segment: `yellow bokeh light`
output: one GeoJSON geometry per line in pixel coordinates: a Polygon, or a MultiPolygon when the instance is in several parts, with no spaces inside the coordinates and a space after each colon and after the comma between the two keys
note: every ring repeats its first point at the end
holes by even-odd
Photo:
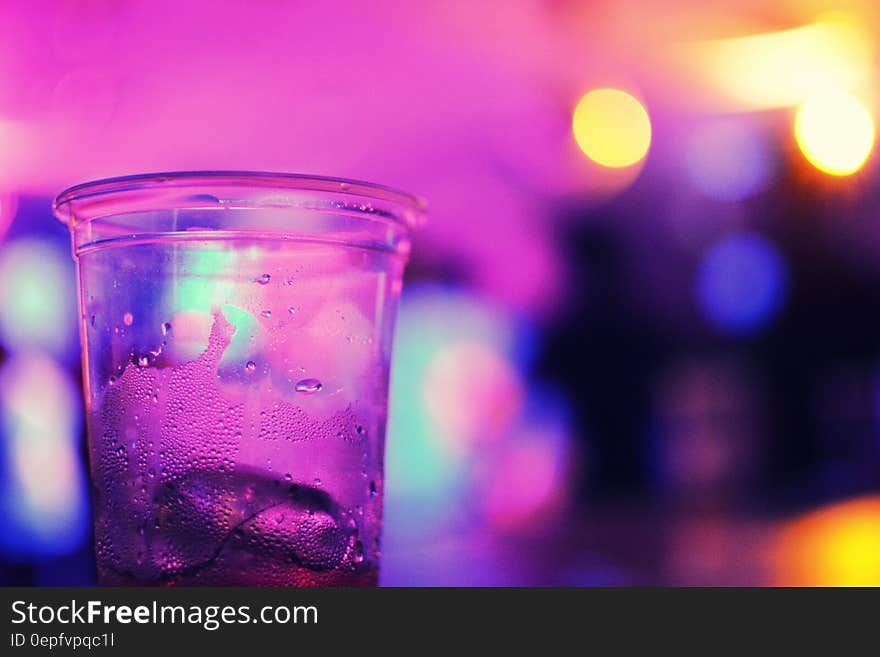
{"type": "Polygon", "coordinates": [[[816,22],[787,30],[685,44],[677,49],[677,63],[684,72],[696,73],[697,83],[707,86],[715,102],[728,109],[760,109],[797,106],[823,89],[832,88],[852,90],[866,88],[872,83],[873,41],[863,22],[853,16],[838,12],[821,16],[816,22]]]}
{"type": "Polygon", "coordinates": [[[810,163],[823,172],[838,176],[850,175],[860,169],[870,154],[875,140],[875,128],[873,118],[868,110],[858,99],[840,90],[828,90],[805,101],[797,111],[794,129],[798,146],[810,163]]]}
{"type": "Polygon", "coordinates": [[[645,108],[635,97],[619,89],[605,88],[590,91],[581,98],[574,111],[572,124],[574,136],[580,149],[593,161],[605,167],[618,168],[631,166],[644,158],[650,146],[652,133],[650,118],[645,108]]]}
{"type": "Polygon", "coordinates": [[[787,524],[782,530],[775,544],[775,584],[787,586],[880,586],[880,497],[872,496],[840,503],[810,513],[787,524]]]}

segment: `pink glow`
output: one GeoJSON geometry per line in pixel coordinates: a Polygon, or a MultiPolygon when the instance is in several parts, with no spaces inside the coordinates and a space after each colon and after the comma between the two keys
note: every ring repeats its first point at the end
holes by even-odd
{"type": "Polygon", "coordinates": [[[464,2],[441,7],[395,1],[371,3],[332,2],[309,5],[276,3],[257,9],[242,0],[221,3],[134,0],[86,3],[71,1],[2,4],[0,18],[0,187],[48,195],[81,180],[147,171],[222,168],[296,171],[373,180],[419,193],[430,199],[431,223],[416,246],[442,261],[461,263],[470,284],[511,307],[540,314],[558,307],[563,278],[546,203],[562,197],[612,193],[629,183],[588,165],[572,143],[569,127],[572,104],[597,77],[598,69],[574,64],[593,61],[593,48],[567,36],[567,12],[540,2],[517,3],[501,11],[464,2]],[[484,29],[487,19],[500,27],[490,32],[484,29]]]}
{"type": "Polygon", "coordinates": [[[524,392],[520,376],[510,361],[496,350],[476,342],[462,342],[447,347],[436,354],[427,369],[423,385],[423,395],[426,408],[431,418],[441,429],[442,434],[458,453],[468,453],[475,447],[474,443],[481,441],[493,441],[502,436],[520,411],[524,392]]]}
{"type": "Polygon", "coordinates": [[[565,292],[559,245],[553,239],[560,201],[608,198],[628,187],[640,173],[640,166],[619,173],[591,165],[575,146],[570,131],[571,112],[577,99],[588,89],[610,85],[639,91],[659,114],[691,105],[710,92],[674,58],[674,45],[695,36],[755,33],[814,20],[814,10],[795,3],[778,9],[768,20],[760,2],[686,3],[688,9],[674,12],[649,0],[591,3],[524,1],[498,7],[467,2],[433,4],[386,0],[377,2],[273,3],[257,8],[243,0],[226,2],[153,0],[11,2],[0,5],[0,189],[51,194],[67,184],[93,178],[147,171],[226,168],[296,171],[373,180],[423,194],[430,202],[431,223],[416,244],[419,258],[460,266],[465,283],[517,310],[544,316],[559,308],[565,292]]]}
{"type": "Polygon", "coordinates": [[[493,528],[504,531],[526,530],[534,531],[548,525],[567,495],[566,464],[569,440],[567,435],[554,428],[527,425],[501,445],[497,464],[491,471],[491,479],[486,488],[484,511],[488,524],[493,528]]]}

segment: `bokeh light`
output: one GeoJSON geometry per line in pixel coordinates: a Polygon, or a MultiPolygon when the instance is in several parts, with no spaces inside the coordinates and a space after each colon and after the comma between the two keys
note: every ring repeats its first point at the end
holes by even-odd
{"type": "Polygon", "coordinates": [[[859,170],[870,155],[875,139],[874,119],[865,105],[852,95],[839,90],[827,90],[813,96],[800,106],[795,117],[794,131],[799,148],[810,163],[823,172],[837,176],[849,175],[859,170]]]}
{"type": "Polygon", "coordinates": [[[839,503],[807,514],[785,525],[778,536],[773,551],[775,580],[778,585],[789,586],[880,586],[880,497],[872,496],[839,503]]]}
{"type": "Polygon", "coordinates": [[[504,354],[489,346],[465,340],[448,346],[437,352],[425,371],[422,387],[425,406],[430,418],[449,438],[453,447],[467,451],[476,440],[492,440],[499,437],[520,410],[523,396],[523,385],[514,366],[504,354]]]}
{"type": "Polygon", "coordinates": [[[62,368],[47,356],[33,351],[11,357],[0,371],[0,414],[2,418],[3,456],[0,460],[6,470],[0,478],[0,505],[3,511],[0,521],[0,548],[12,557],[35,557],[65,554],[79,547],[87,535],[88,513],[84,471],[78,454],[81,416],[77,386],[62,368]]]}
{"type": "Polygon", "coordinates": [[[571,492],[573,437],[566,398],[529,375],[535,347],[530,326],[486,299],[456,288],[422,284],[404,288],[396,332],[391,386],[386,464],[382,582],[388,586],[427,581],[440,585],[479,581],[488,585],[505,583],[505,573],[472,560],[445,562],[446,546],[467,542],[468,554],[510,538],[535,535],[554,526],[571,492]],[[435,558],[413,558],[420,551],[426,551],[435,558]]]}
{"type": "Polygon", "coordinates": [[[628,167],[642,160],[646,155],[651,144],[652,130],[650,118],[646,109],[633,95],[618,89],[604,88],[590,91],[584,95],[576,105],[572,122],[574,136],[580,148],[591,160],[605,167],[616,168],[628,167]]]}
{"type": "Polygon", "coordinates": [[[511,433],[477,468],[477,480],[487,525],[498,531],[534,534],[551,527],[568,498],[574,456],[572,435],[567,405],[557,396],[547,391],[532,389],[530,393],[530,402],[520,423],[511,433]]]}
{"type": "Polygon", "coordinates": [[[705,316],[722,332],[739,335],[750,334],[766,326],[775,316],[782,304],[787,290],[787,272],[785,264],[775,245],[762,236],[751,233],[738,233],[725,238],[713,246],[706,254],[697,273],[696,290],[698,304],[705,316]]]}
{"type": "Polygon", "coordinates": [[[388,475],[386,510],[390,515],[401,514],[401,532],[416,526],[420,532],[452,515],[461,517],[461,510],[455,508],[455,500],[466,493],[464,486],[473,445],[481,428],[498,430],[500,422],[509,423],[510,404],[517,405],[520,392],[518,367],[528,355],[529,339],[523,327],[498,309],[463,291],[438,286],[424,285],[406,288],[402,297],[395,339],[395,361],[391,381],[386,471],[388,475]],[[452,418],[444,417],[450,408],[450,401],[461,402],[459,395],[475,391],[489,401],[488,405],[466,404],[467,412],[456,409],[452,418]],[[499,381],[507,381],[498,393],[492,389],[499,381]],[[492,362],[488,372],[481,372],[479,366],[492,362]],[[467,381],[468,365],[478,366],[471,369],[472,381],[467,381]],[[478,353],[474,362],[461,361],[478,353]]]}
{"type": "Polygon", "coordinates": [[[38,348],[66,358],[79,356],[74,348],[77,316],[73,269],[69,252],[46,241],[33,238],[25,238],[8,242],[0,248],[0,299],[4,312],[0,314],[0,334],[6,346],[12,349],[38,348]]]}
{"type": "Polygon", "coordinates": [[[754,123],[742,118],[725,118],[707,122],[697,127],[685,142],[685,168],[689,179],[696,188],[708,197],[720,201],[740,201],[765,188],[769,182],[774,164],[768,145],[766,137],[754,123]]]}
{"type": "Polygon", "coordinates": [[[734,362],[702,357],[676,362],[659,381],[657,401],[657,419],[653,433],[653,464],[660,491],[672,501],[707,507],[735,499],[744,493],[762,471],[762,431],[758,380],[746,369],[734,362]]]}
{"type": "Polygon", "coordinates": [[[834,11],[812,23],[785,30],[698,42],[685,47],[680,55],[683,68],[695,67],[699,71],[698,78],[707,85],[717,102],[727,100],[730,104],[727,109],[764,109],[796,106],[821,90],[829,88],[860,89],[872,79],[872,51],[871,38],[860,21],[844,13],[834,11]]]}

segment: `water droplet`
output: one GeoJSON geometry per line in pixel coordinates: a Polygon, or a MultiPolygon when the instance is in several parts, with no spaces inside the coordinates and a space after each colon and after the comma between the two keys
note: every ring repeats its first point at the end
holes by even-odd
{"type": "Polygon", "coordinates": [[[247,361],[245,368],[248,372],[252,372],[256,369],[256,365],[254,361],[247,361]]]}
{"type": "Polygon", "coordinates": [[[150,365],[151,360],[149,355],[145,354],[137,357],[136,364],[140,367],[146,367],[150,365]]]}
{"type": "Polygon", "coordinates": [[[96,326],[95,325],[96,320],[96,316],[95,315],[91,315],[90,322],[92,327],[96,326]]]}
{"type": "Polygon", "coordinates": [[[375,497],[377,493],[377,489],[375,481],[370,481],[369,488],[369,494],[371,497],[375,497]]]}
{"type": "Polygon", "coordinates": [[[320,487],[322,484],[322,480],[319,478],[315,478],[314,481],[314,485],[318,487],[320,487]]]}
{"type": "Polygon", "coordinates": [[[292,481],[292,476],[289,472],[284,475],[284,479],[287,481],[292,481]]]}
{"type": "Polygon", "coordinates": [[[271,318],[272,314],[271,310],[265,310],[261,312],[261,316],[265,318],[271,318]]]}
{"type": "Polygon", "coordinates": [[[288,311],[290,315],[294,315],[296,311],[294,307],[290,307],[289,306],[288,311]]]}
{"type": "Polygon", "coordinates": [[[131,312],[126,312],[123,316],[123,323],[127,326],[131,326],[133,323],[133,316],[131,312]]]}
{"type": "Polygon", "coordinates": [[[114,385],[116,381],[116,377],[114,376],[110,376],[109,380],[109,384],[112,385],[114,385]]]}
{"type": "Polygon", "coordinates": [[[359,540],[356,541],[353,549],[352,558],[355,563],[359,563],[363,562],[364,558],[364,550],[362,542],[359,540]]]}
{"type": "Polygon", "coordinates": [[[161,331],[163,335],[167,335],[171,330],[172,327],[170,323],[166,322],[161,325],[161,331]]]}
{"type": "Polygon", "coordinates": [[[365,432],[364,426],[358,425],[356,426],[356,430],[359,435],[363,435],[365,432]]]}
{"type": "Polygon", "coordinates": [[[296,383],[295,390],[300,393],[307,394],[312,394],[316,393],[322,389],[323,385],[319,380],[312,378],[306,378],[308,379],[303,379],[296,383]]]}
{"type": "Polygon", "coordinates": [[[255,281],[255,282],[261,285],[265,285],[269,283],[271,278],[270,274],[266,273],[265,273],[258,277],[255,281]]]}
{"type": "Polygon", "coordinates": [[[152,397],[153,404],[154,403],[158,403],[158,394],[154,394],[152,397]]]}

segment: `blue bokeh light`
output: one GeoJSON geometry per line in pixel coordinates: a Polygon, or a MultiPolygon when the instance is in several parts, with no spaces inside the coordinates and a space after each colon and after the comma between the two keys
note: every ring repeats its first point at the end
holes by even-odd
{"type": "Polygon", "coordinates": [[[699,307],[710,322],[723,333],[738,335],[749,335],[761,330],[775,317],[784,301],[788,286],[788,276],[785,262],[774,244],[762,236],[751,233],[740,233],[725,238],[713,246],[706,254],[697,272],[696,293],[699,307]]]}
{"type": "Polygon", "coordinates": [[[86,477],[79,451],[81,416],[80,398],[76,383],[60,365],[45,354],[30,352],[12,356],[0,370],[0,554],[16,559],[30,560],[69,554],[81,548],[88,535],[89,517],[86,477]]]}

